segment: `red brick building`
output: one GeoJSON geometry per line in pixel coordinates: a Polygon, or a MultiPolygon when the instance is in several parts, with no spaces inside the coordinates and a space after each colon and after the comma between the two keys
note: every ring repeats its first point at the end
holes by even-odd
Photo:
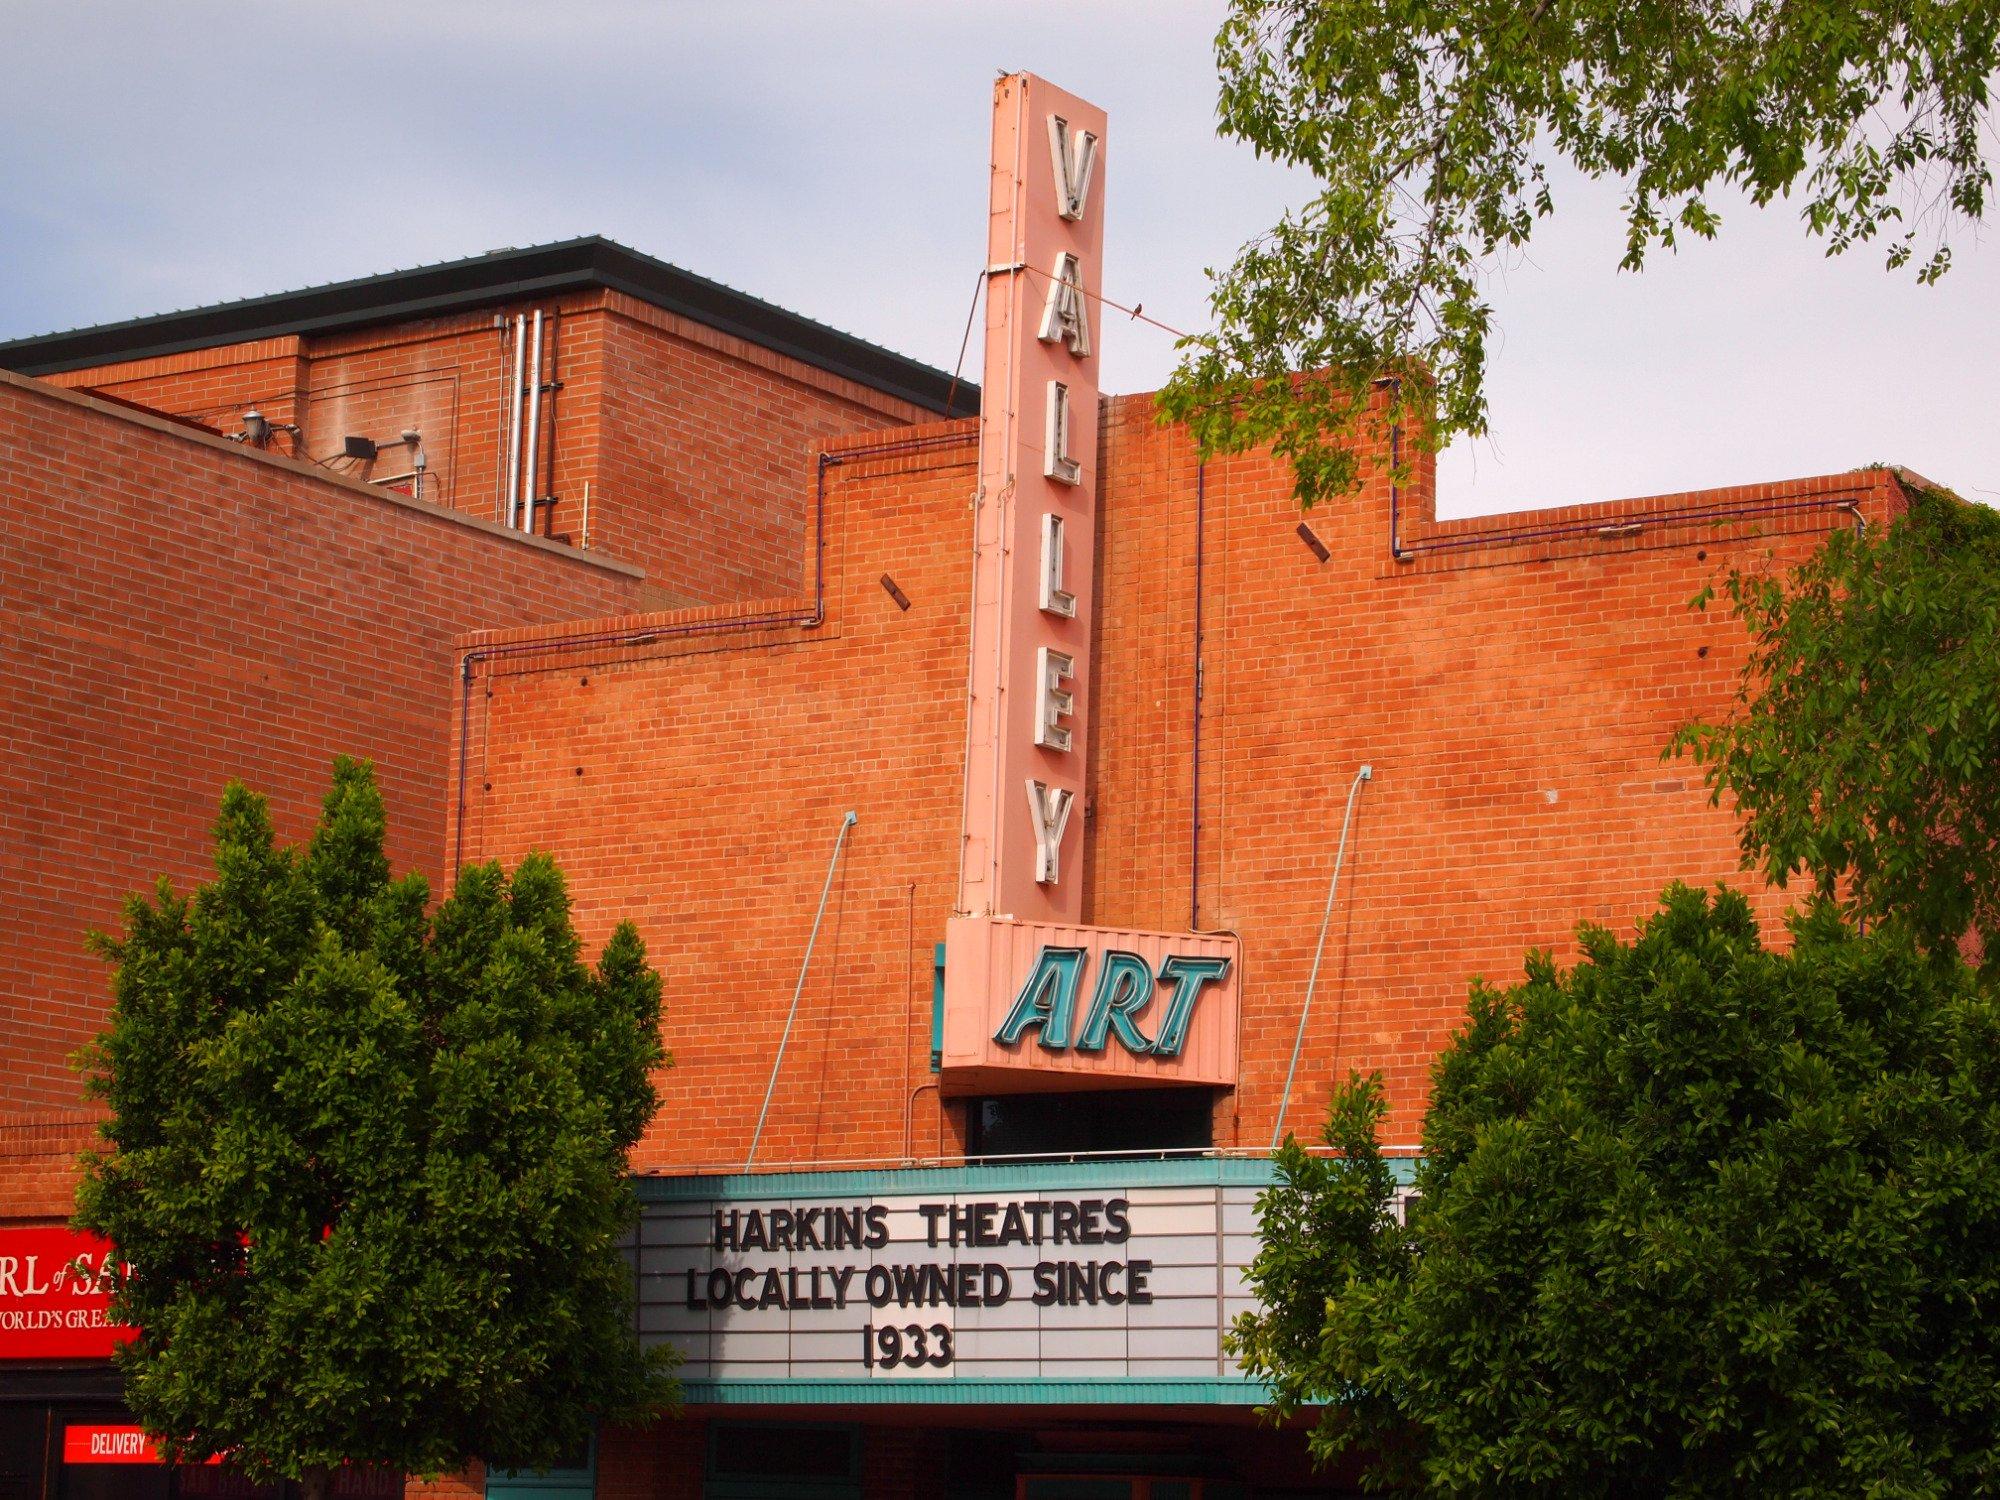
{"type": "MultiPolygon", "coordinates": [[[[1428,1067],[1476,975],[1511,976],[1530,946],[1568,952],[1579,920],[1630,927],[1668,881],[1733,877],[1735,823],[1661,747],[1679,723],[1725,709],[1744,651],[1734,624],[1685,605],[1720,570],[1799,558],[1833,527],[1881,523],[1902,501],[1885,470],[1440,524],[1428,456],[1373,453],[1358,497],[1300,520],[1283,466],[1262,455],[1204,464],[1143,396],[1096,396],[1103,117],[1031,78],[999,84],[984,395],[912,362],[599,240],[574,242],[1,347],[0,471],[9,755],[0,792],[7,1023],[0,1035],[0,1222],[18,1231],[60,1223],[89,1123],[64,1059],[102,1023],[106,984],[79,937],[156,874],[199,880],[214,800],[232,774],[270,792],[283,834],[304,831],[335,751],[372,755],[389,799],[395,862],[446,878],[457,864],[551,850],[568,873],[587,947],[633,917],[667,983],[661,1113],[640,1150],[639,1330],[686,1353],[684,1419],[601,1437],[589,1467],[528,1486],[605,1495],[1268,1495],[1320,1492],[1297,1436],[1253,1424],[1254,1391],[1220,1354],[1275,1130],[1312,1131],[1332,1081],[1354,1067],[1387,1075],[1394,1141],[1415,1141],[1428,1067]]],[[[116,1390],[100,1362],[27,1357],[0,1364],[0,1494],[66,1500],[175,1483],[165,1470],[62,1461],[63,1429],[116,1423],[116,1390]]]]}

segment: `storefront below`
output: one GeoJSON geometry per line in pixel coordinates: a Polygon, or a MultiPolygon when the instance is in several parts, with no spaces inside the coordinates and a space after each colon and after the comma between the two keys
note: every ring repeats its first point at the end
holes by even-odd
{"type": "MultiPolygon", "coordinates": [[[[218,1464],[165,1465],[120,1398],[118,1377],[107,1360],[13,1364],[0,1369],[0,1500],[298,1500],[298,1486],[286,1483],[256,1484],[218,1464]]],[[[404,1477],[388,1469],[346,1468],[335,1474],[332,1500],[402,1500],[404,1477]]]]}

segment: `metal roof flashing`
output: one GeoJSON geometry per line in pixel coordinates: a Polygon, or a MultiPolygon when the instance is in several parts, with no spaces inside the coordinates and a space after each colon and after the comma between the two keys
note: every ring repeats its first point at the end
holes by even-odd
{"type": "Polygon", "coordinates": [[[0,342],[0,368],[34,377],[254,340],[361,328],[590,288],[608,288],[946,417],[976,413],[979,387],[865,340],[595,235],[540,246],[495,251],[468,258],[209,306],[0,342]]]}

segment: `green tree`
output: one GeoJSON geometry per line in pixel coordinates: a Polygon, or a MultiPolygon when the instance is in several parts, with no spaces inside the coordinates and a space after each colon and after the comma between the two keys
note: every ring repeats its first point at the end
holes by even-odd
{"type": "Polygon", "coordinates": [[[1493,315],[1481,282],[1498,258],[1519,251],[1554,207],[1548,170],[1554,160],[1625,186],[1626,268],[1638,269],[1650,249],[1718,232],[1717,189],[1738,189],[1759,206],[1796,197],[1807,229],[1835,253],[1884,235],[1888,262],[1934,281],[1949,265],[1948,229],[1982,216],[1992,175],[1984,154],[1991,77],[2000,65],[2000,8],[1985,0],[1859,5],[1828,0],[1235,0],[1217,38],[1220,132],[1313,177],[1318,191],[1212,279],[1217,333],[1193,340],[1160,399],[1163,416],[1188,423],[1206,455],[1270,443],[1291,463],[1302,504],[1340,495],[1356,484],[1356,441],[1374,423],[1414,415],[1420,442],[1486,431],[1485,346],[1493,315]],[[1372,388],[1390,381],[1387,410],[1369,403],[1372,388]]]}
{"type": "Polygon", "coordinates": [[[1717,802],[1727,792],[1743,816],[1741,841],[1745,866],[1782,887],[1803,872],[1819,896],[1839,903],[1858,922],[1907,922],[1924,948],[1942,953],[1977,935],[1989,977],[2000,972],[2000,516],[1937,489],[1911,485],[1907,513],[1875,532],[1836,531],[1811,558],[1781,577],[1732,571],[1723,586],[1753,642],[1731,719],[1683,728],[1668,751],[1694,755],[1717,802]]]}
{"type": "Polygon", "coordinates": [[[368,763],[338,759],[317,831],[302,850],[277,847],[263,798],[232,782],[215,826],[215,879],[187,900],[162,879],[152,898],[130,897],[123,938],[93,937],[115,969],[111,1026],[79,1060],[107,1113],[104,1151],[85,1156],[74,1224],[106,1236],[130,1265],[113,1294],[112,1315],[141,1331],[117,1356],[129,1407],[170,1456],[192,1462],[220,1453],[250,1477],[296,1479],[317,1500],[344,1461],[436,1474],[478,1459],[509,1467],[545,1467],[582,1446],[596,1421],[636,1418],[675,1399],[665,1356],[640,1352],[621,1240],[637,1217],[625,1157],[655,1110],[660,986],[629,923],[615,930],[594,973],[581,963],[562,876],[546,856],[528,856],[509,880],[496,864],[469,867],[434,914],[422,876],[389,879],[382,803],[368,763]]]}
{"type": "Polygon", "coordinates": [[[1535,954],[1517,987],[1474,986],[1467,1022],[1436,1063],[1412,1198],[1400,1223],[1375,1132],[1383,1108],[1378,1080],[1353,1078],[1337,1096],[1325,1139],[1340,1155],[1314,1159],[1288,1140],[1264,1206],[1267,1239],[1248,1276],[1268,1311],[1239,1318],[1233,1344],[1250,1371],[1271,1381],[1279,1412],[1324,1402],[1315,1450],[1366,1455],[1371,1482],[1455,1495],[1912,1497],[1988,1493],[2000,1482],[2000,1011],[1962,963],[1921,953],[1902,926],[1859,935],[1823,902],[1795,919],[1791,952],[1767,951],[1745,899],[1673,887],[1630,945],[1586,926],[1575,968],[1535,954]]]}

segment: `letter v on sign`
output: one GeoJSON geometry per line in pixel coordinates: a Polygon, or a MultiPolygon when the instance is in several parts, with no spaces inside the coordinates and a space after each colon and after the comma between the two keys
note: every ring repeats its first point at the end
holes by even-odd
{"type": "Polygon", "coordinates": [[[1062,219],[1073,222],[1081,219],[1086,208],[1098,143],[1098,136],[1086,130],[1072,130],[1067,120],[1056,114],[1051,114],[1048,121],[1051,156],[1058,197],[1058,213],[1062,219]]]}

